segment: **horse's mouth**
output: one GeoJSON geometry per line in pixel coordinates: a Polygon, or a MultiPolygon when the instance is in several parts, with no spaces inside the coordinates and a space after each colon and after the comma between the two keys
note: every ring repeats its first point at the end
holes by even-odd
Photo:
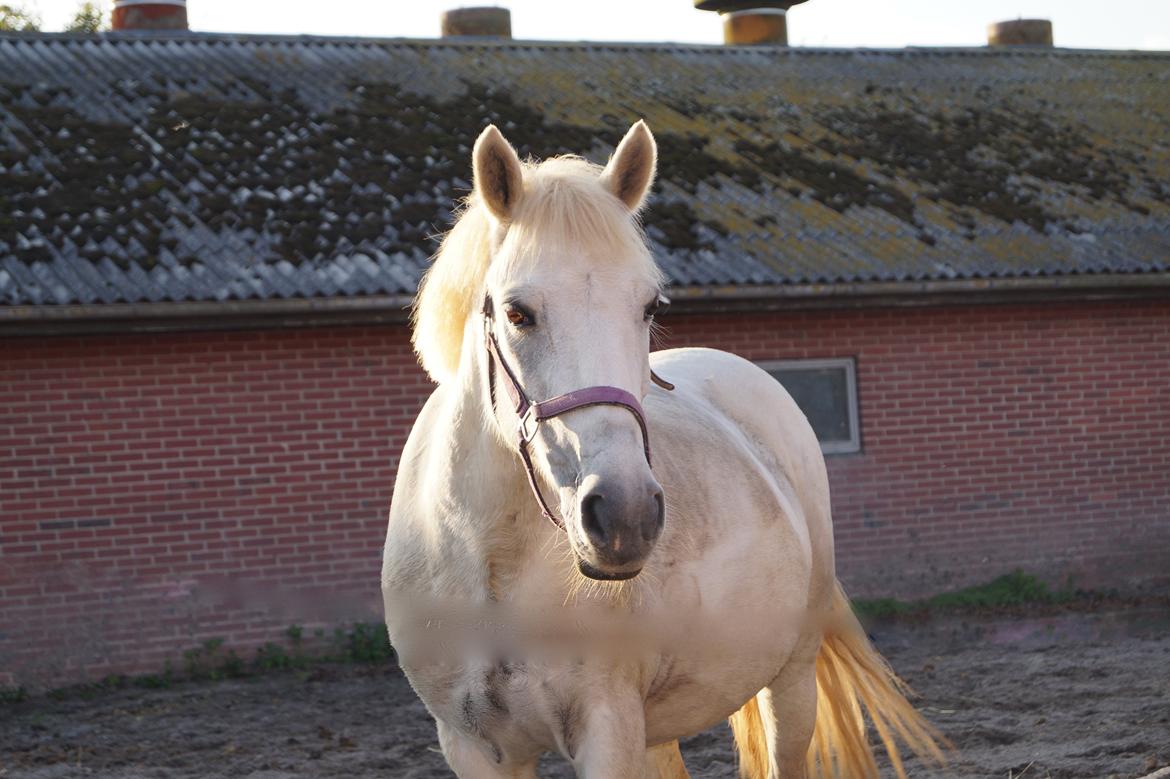
{"type": "Polygon", "coordinates": [[[588,578],[601,581],[620,581],[632,579],[641,573],[641,568],[632,571],[614,572],[607,572],[599,570],[581,558],[577,558],[578,569],[582,575],[588,578]]]}

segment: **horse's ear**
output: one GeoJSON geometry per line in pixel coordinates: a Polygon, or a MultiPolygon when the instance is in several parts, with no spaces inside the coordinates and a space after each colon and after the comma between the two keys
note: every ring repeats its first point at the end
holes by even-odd
{"type": "Polygon", "coordinates": [[[601,176],[602,184],[627,205],[631,211],[637,211],[641,208],[653,182],[656,172],[657,148],[653,136],[644,121],[639,120],[630,129],[620,143],[601,176]]]}
{"type": "Polygon", "coordinates": [[[489,125],[477,139],[473,152],[473,164],[474,186],[481,200],[497,219],[504,222],[509,221],[523,193],[523,180],[521,163],[514,149],[494,125],[489,125]]]}

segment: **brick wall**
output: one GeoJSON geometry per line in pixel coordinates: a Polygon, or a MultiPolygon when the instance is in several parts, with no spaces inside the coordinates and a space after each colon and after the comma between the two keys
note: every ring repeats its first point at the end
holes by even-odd
{"type": "Polygon", "coordinates": [[[91,678],[128,667],[152,668],[211,637],[248,644],[279,637],[284,626],[309,621],[338,622],[379,616],[377,581],[385,519],[397,455],[428,388],[401,327],[317,330],[0,340],[0,671],[20,667],[24,677],[54,679],[84,666],[91,678]]]}
{"type": "Polygon", "coordinates": [[[671,345],[713,345],[756,360],[855,356],[863,453],[828,457],[840,575],[854,594],[917,596],[985,580],[1019,567],[1057,583],[1132,588],[1170,581],[1170,301],[1166,302],[946,308],[742,316],[733,319],[691,318],[670,324],[671,345]]]}
{"type": "MultiPolygon", "coordinates": [[[[131,669],[155,668],[210,637],[245,645],[276,638],[287,625],[378,618],[377,570],[396,457],[429,386],[414,362],[404,328],[365,327],[290,331],[0,340],[0,681],[53,682],[131,669]]],[[[1170,556],[1170,302],[838,312],[668,318],[665,345],[708,344],[758,360],[850,356],[857,358],[863,453],[830,457],[840,574],[856,593],[909,595],[982,580],[1019,566],[1056,580],[1073,573],[1086,583],[1132,586],[1166,581],[1170,556]]]]}

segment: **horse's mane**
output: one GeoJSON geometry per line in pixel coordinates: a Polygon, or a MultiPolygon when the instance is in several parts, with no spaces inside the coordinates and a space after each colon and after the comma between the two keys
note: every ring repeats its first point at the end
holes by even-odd
{"type": "MultiPolygon", "coordinates": [[[[562,156],[539,163],[523,162],[524,194],[507,228],[510,240],[516,242],[515,261],[522,262],[560,253],[538,250],[557,245],[587,245],[595,249],[597,257],[645,264],[649,277],[657,283],[662,278],[647,249],[640,226],[627,207],[598,181],[603,168],[578,157],[562,156]]],[[[413,313],[413,344],[421,363],[433,380],[442,384],[458,372],[466,320],[483,301],[479,299],[491,261],[496,224],[475,192],[462,203],[454,225],[444,238],[432,264],[422,280],[413,313]]]]}

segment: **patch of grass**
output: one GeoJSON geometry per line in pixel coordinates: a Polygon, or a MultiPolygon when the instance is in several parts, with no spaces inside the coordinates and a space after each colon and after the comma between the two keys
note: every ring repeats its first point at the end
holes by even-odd
{"type": "Polygon", "coordinates": [[[341,660],[345,662],[364,663],[377,663],[393,660],[394,652],[389,640],[387,630],[382,623],[356,623],[347,631],[335,631],[335,642],[340,645],[342,652],[341,660]]]}
{"type": "Polygon", "coordinates": [[[294,649],[294,653],[300,650],[303,637],[303,628],[295,624],[289,626],[285,632],[291,647],[294,649]]]}
{"type": "Polygon", "coordinates": [[[253,663],[254,668],[259,671],[283,670],[294,666],[294,660],[282,645],[272,642],[268,642],[259,648],[253,663]]]}
{"type": "Polygon", "coordinates": [[[110,674],[95,682],[72,685],[66,687],[54,689],[47,692],[48,697],[57,700],[65,700],[71,698],[80,698],[86,700],[94,698],[106,693],[122,689],[137,682],[135,678],[120,674],[110,674]]]}
{"type": "Polygon", "coordinates": [[[20,703],[28,698],[28,692],[23,686],[4,686],[0,688],[0,705],[7,705],[20,703]]]}
{"type": "Polygon", "coordinates": [[[985,583],[953,591],[941,593],[926,599],[906,601],[891,598],[869,599],[858,599],[853,601],[854,612],[864,620],[889,619],[907,616],[928,616],[935,613],[952,613],[1030,605],[1044,605],[1066,602],[1077,596],[1073,589],[1052,590],[1042,581],[1033,575],[1017,570],[985,583]]]}
{"type": "Polygon", "coordinates": [[[237,678],[246,674],[245,664],[234,649],[224,649],[224,639],[218,637],[205,640],[199,647],[187,650],[183,654],[185,677],[191,679],[202,679],[217,680],[225,678],[237,678]]]}
{"type": "MultiPolygon", "coordinates": [[[[303,627],[290,625],[284,632],[286,643],[268,642],[258,648],[254,657],[247,661],[233,649],[226,648],[224,638],[211,638],[182,653],[181,670],[177,672],[171,661],[167,661],[162,672],[135,676],[111,675],[99,681],[53,689],[44,694],[57,700],[72,698],[88,699],[108,692],[127,688],[162,689],[182,681],[213,681],[307,668],[326,663],[353,664],[373,664],[391,662],[396,658],[383,623],[362,623],[336,628],[331,635],[321,628],[314,629],[311,645],[306,645],[303,627]]],[[[29,696],[24,687],[0,688],[0,704],[20,702],[29,696]]]]}
{"type": "Polygon", "coordinates": [[[135,686],[146,689],[162,689],[169,688],[173,682],[173,676],[168,664],[167,669],[161,674],[148,674],[135,677],[131,680],[135,686]]]}
{"type": "Polygon", "coordinates": [[[989,608],[1018,605],[1050,603],[1068,597],[1065,593],[1052,593],[1046,584],[1034,576],[1017,570],[994,579],[987,583],[937,595],[927,600],[929,607],[936,609],[954,609],[989,608]]]}
{"type": "Polygon", "coordinates": [[[913,608],[912,604],[892,598],[881,598],[877,599],[856,599],[852,601],[853,610],[861,619],[889,619],[906,614],[911,612],[913,608]]]}

